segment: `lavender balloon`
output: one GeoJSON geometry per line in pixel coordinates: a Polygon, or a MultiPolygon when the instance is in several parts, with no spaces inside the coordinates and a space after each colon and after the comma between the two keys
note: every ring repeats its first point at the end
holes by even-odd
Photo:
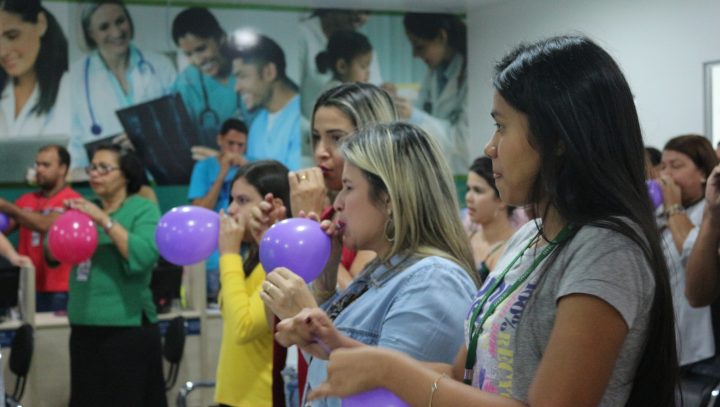
{"type": "Polygon", "coordinates": [[[8,217],[5,213],[1,212],[0,213],[0,232],[2,232],[6,231],[10,224],[10,221],[8,217]]]}
{"type": "Polygon", "coordinates": [[[649,195],[653,204],[653,207],[657,209],[661,205],[663,204],[663,199],[662,190],[657,181],[653,180],[647,180],[646,183],[649,195]]]}
{"type": "Polygon", "coordinates": [[[342,405],[344,407],[363,407],[367,406],[382,407],[409,407],[409,405],[387,389],[381,388],[344,398],[342,405]]]}
{"type": "Polygon", "coordinates": [[[157,246],[161,256],[171,263],[182,266],[194,264],[204,260],[211,255],[218,245],[219,223],[219,214],[206,208],[188,205],[174,208],[161,217],[156,229],[155,236],[157,246]]]}
{"type": "Polygon", "coordinates": [[[264,269],[269,272],[278,267],[285,267],[301,277],[308,283],[314,280],[322,271],[329,257],[331,244],[330,239],[317,222],[312,220],[300,218],[293,218],[281,221],[272,226],[264,235],[259,245],[259,258],[264,269]]]}

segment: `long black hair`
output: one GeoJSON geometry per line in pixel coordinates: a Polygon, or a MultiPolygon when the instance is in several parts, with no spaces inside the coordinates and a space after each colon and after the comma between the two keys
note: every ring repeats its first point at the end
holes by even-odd
{"type": "MultiPolygon", "coordinates": [[[[55,104],[63,75],[68,69],[68,42],[59,24],[53,15],[42,6],[40,0],[0,0],[0,10],[13,14],[19,15],[24,22],[36,24],[40,13],[44,13],[47,23],[47,28],[40,40],[40,49],[33,68],[36,74],[39,87],[39,99],[36,105],[32,107],[31,113],[39,115],[46,114],[52,109],[55,104]]],[[[0,70],[0,89],[4,88],[9,77],[5,70],[0,70]]]]}
{"type": "Polygon", "coordinates": [[[403,19],[404,28],[408,32],[424,40],[433,40],[439,37],[443,31],[446,33],[448,46],[458,53],[463,56],[463,63],[461,72],[458,78],[458,86],[462,85],[466,79],[467,63],[467,28],[465,23],[461,20],[459,16],[453,14],[431,13],[406,13],[403,19]]]}
{"type": "Polygon", "coordinates": [[[667,266],[661,248],[651,202],[646,190],[643,157],[644,151],[640,126],[631,91],[620,69],[610,55],[587,38],[578,35],[552,38],[532,44],[519,46],[498,63],[493,84],[498,93],[514,108],[527,116],[530,134],[529,141],[541,158],[539,173],[530,192],[530,202],[540,216],[549,208],[539,208],[539,202],[546,202],[554,207],[567,222],[576,226],[591,225],[619,232],[638,244],[651,267],[655,282],[655,289],[644,350],[634,378],[633,385],[627,405],[673,406],[677,379],[677,361],[675,341],[674,318],[667,266]],[[623,217],[639,226],[638,233],[618,216],[623,217]]]}
{"type": "MultiPolygon", "coordinates": [[[[260,196],[264,197],[267,193],[272,193],[275,198],[279,198],[283,203],[286,209],[285,218],[291,217],[290,196],[290,190],[288,178],[288,168],[277,160],[260,160],[239,168],[231,184],[232,186],[238,179],[243,179],[257,190],[260,196]]],[[[250,275],[259,262],[259,254],[257,244],[252,244],[246,260],[244,262],[243,268],[246,276],[250,275]]]]}

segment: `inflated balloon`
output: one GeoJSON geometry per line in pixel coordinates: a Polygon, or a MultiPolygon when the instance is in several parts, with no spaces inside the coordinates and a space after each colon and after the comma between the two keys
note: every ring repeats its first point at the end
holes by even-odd
{"type": "Polygon", "coordinates": [[[375,390],[369,391],[344,398],[342,404],[343,407],[363,407],[367,406],[382,407],[409,407],[409,405],[387,389],[381,388],[375,390]]]}
{"type": "Polygon", "coordinates": [[[98,236],[95,223],[87,214],[77,210],[68,210],[59,216],[52,225],[48,233],[48,248],[53,257],[58,261],[62,263],[78,264],[91,258],[97,247],[97,242],[98,236]]]}
{"type": "Polygon", "coordinates": [[[284,220],[272,226],[264,235],[259,245],[259,259],[264,269],[269,272],[278,267],[285,267],[301,277],[308,283],[314,280],[322,271],[329,257],[331,245],[330,239],[317,222],[312,220],[301,218],[293,218],[284,220]]]}
{"type": "Polygon", "coordinates": [[[160,255],[169,262],[181,266],[195,264],[208,258],[217,247],[218,243],[219,223],[219,214],[206,208],[188,205],[174,208],[161,217],[157,226],[155,236],[156,242],[160,255]]]}
{"type": "Polygon", "coordinates": [[[657,181],[653,180],[647,180],[646,183],[649,195],[653,204],[653,207],[656,208],[663,204],[663,199],[662,190],[657,181]]]}
{"type": "Polygon", "coordinates": [[[0,232],[3,232],[7,230],[10,224],[10,221],[8,217],[5,213],[1,212],[0,213],[0,232]]]}

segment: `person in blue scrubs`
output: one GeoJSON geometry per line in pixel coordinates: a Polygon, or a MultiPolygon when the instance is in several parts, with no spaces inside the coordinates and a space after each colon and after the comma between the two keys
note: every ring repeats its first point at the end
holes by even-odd
{"type": "Polygon", "coordinates": [[[232,72],[231,60],[226,56],[227,35],[213,14],[207,8],[191,7],[180,12],[172,22],[172,38],[178,48],[188,59],[191,64],[180,72],[173,86],[173,91],[180,93],[191,118],[197,126],[203,147],[215,147],[217,135],[223,123],[231,117],[237,117],[249,124],[251,116],[242,104],[242,100],[235,91],[236,82],[232,72]]]}
{"type": "Polygon", "coordinates": [[[247,154],[247,160],[274,159],[283,163],[292,171],[300,168],[301,160],[301,128],[308,128],[301,118],[298,88],[286,75],[286,62],[283,50],[275,41],[266,36],[248,31],[242,31],[234,35],[230,50],[233,69],[236,79],[236,90],[242,96],[244,104],[252,110],[257,109],[257,113],[250,127],[247,154]]]}
{"type": "MultiPolygon", "coordinates": [[[[231,185],[238,168],[247,163],[245,157],[248,134],[248,130],[245,124],[241,120],[231,118],[225,121],[216,136],[216,144],[219,148],[219,154],[197,162],[193,168],[188,193],[188,198],[193,205],[200,206],[217,212],[228,207],[230,202],[231,185]]],[[[206,261],[208,303],[216,302],[219,289],[219,257],[216,250],[206,261]]]]}
{"type": "Polygon", "coordinates": [[[72,133],[69,148],[74,169],[83,169],[88,163],[88,158],[83,144],[123,133],[123,129],[116,115],[117,110],[160,97],[169,93],[171,85],[175,79],[176,73],[174,66],[167,57],[159,53],[142,51],[132,44],[134,28],[130,14],[121,0],[101,0],[84,5],[81,14],[82,33],[87,47],[91,50],[89,54],[74,63],[71,67],[71,84],[75,97],[80,100],[75,103],[72,121],[72,133]]]}

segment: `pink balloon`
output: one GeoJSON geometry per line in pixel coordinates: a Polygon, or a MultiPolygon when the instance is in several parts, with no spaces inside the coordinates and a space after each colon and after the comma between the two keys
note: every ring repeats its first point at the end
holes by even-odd
{"type": "Polygon", "coordinates": [[[97,247],[97,240],[98,236],[95,224],[91,218],[84,213],[77,210],[68,210],[57,218],[53,224],[48,234],[48,247],[53,257],[57,260],[62,263],[78,264],[91,258],[97,247]]]}
{"type": "Polygon", "coordinates": [[[259,258],[264,269],[268,273],[278,267],[285,267],[301,277],[308,283],[314,280],[322,271],[329,257],[331,245],[330,239],[317,222],[309,219],[299,218],[293,218],[281,221],[272,226],[264,235],[259,245],[259,258]]]}
{"type": "Polygon", "coordinates": [[[383,407],[409,407],[409,405],[390,391],[384,388],[381,388],[369,391],[344,398],[342,404],[343,407],[362,407],[366,406],[383,407]]]}

